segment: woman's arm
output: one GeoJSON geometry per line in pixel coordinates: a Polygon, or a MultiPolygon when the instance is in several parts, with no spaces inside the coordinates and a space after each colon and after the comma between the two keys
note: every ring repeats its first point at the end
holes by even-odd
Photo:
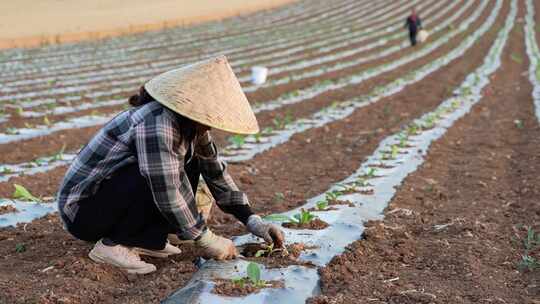
{"type": "Polygon", "coordinates": [[[250,206],[249,201],[245,193],[241,192],[231,177],[228,173],[226,164],[219,159],[217,149],[209,133],[205,132],[197,141],[195,153],[199,160],[201,173],[218,206],[225,212],[231,214],[243,223],[247,224],[248,219],[253,213],[250,206]]]}

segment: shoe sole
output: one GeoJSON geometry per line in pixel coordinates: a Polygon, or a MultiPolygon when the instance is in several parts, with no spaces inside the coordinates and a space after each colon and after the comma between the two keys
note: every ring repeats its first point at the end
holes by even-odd
{"type": "Polygon", "coordinates": [[[107,264],[112,265],[121,269],[131,274],[147,274],[156,271],[157,269],[154,265],[150,264],[147,268],[128,268],[106,260],[102,257],[96,254],[92,251],[88,255],[91,260],[92,260],[98,263],[107,264]]]}

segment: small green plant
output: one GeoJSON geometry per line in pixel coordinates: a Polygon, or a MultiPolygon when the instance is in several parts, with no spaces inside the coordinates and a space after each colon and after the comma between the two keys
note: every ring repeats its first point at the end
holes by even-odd
{"type": "Polygon", "coordinates": [[[367,176],[365,177],[372,178],[375,176],[376,170],[375,168],[369,168],[366,173],[365,175],[367,176]]]}
{"type": "Polygon", "coordinates": [[[257,251],[255,255],[255,257],[268,256],[270,256],[274,251],[274,244],[272,243],[265,248],[257,251]]]}
{"type": "Polygon", "coordinates": [[[342,196],[342,191],[337,190],[333,190],[335,191],[327,192],[325,195],[326,200],[329,201],[334,201],[338,199],[341,194],[342,196]]]}
{"type": "Polygon", "coordinates": [[[15,114],[20,117],[22,117],[24,113],[24,109],[23,108],[19,106],[19,107],[16,108],[15,114]]]}
{"type": "Polygon", "coordinates": [[[16,135],[19,134],[19,130],[16,128],[13,127],[9,127],[5,129],[6,134],[12,135],[16,135]]]}
{"type": "Polygon", "coordinates": [[[43,121],[46,126],[50,126],[51,124],[51,123],[47,116],[44,116],[43,121]]]}
{"type": "Polygon", "coordinates": [[[26,122],[24,124],[25,128],[31,129],[34,128],[34,125],[30,123],[26,122]]]}
{"type": "Polygon", "coordinates": [[[26,247],[25,244],[21,243],[17,243],[15,247],[15,251],[18,253],[22,253],[26,251],[26,247]]]}
{"type": "Polygon", "coordinates": [[[399,144],[398,144],[400,148],[405,148],[407,144],[408,137],[406,133],[400,133],[398,137],[399,141],[399,144]]]}
{"type": "Polygon", "coordinates": [[[420,130],[421,129],[419,125],[415,123],[413,123],[409,125],[407,129],[407,134],[410,135],[417,135],[420,130]]]}
{"type": "Polygon", "coordinates": [[[267,286],[266,281],[262,280],[261,279],[261,271],[258,265],[252,262],[250,262],[247,267],[247,278],[235,278],[231,280],[233,283],[241,288],[245,288],[244,287],[248,282],[252,285],[257,288],[262,288],[267,286]]]}
{"type": "Polygon", "coordinates": [[[260,143],[261,136],[262,136],[261,132],[254,134],[253,136],[256,142],[259,143],[260,143]]]}
{"type": "Polygon", "coordinates": [[[276,192],[274,195],[273,201],[278,203],[284,201],[285,199],[285,197],[283,193],[281,192],[276,192]]]}
{"type": "Polygon", "coordinates": [[[289,217],[284,215],[276,214],[271,214],[264,217],[263,218],[268,221],[281,222],[288,222],[292,219],[289,217]]]}
{"type": "Polygon", "coordinates": [[[522,120],[514,120],[514,125],[515,123],[516,128],[521,129],[525,128],[524,127],[524,124],[522,120]]]}
{"type": "Polygon", "coordinates": [[[65,148],[67,148],[66,147],[65,143],[60,150],[55,154],[51,157],[51,161],[56,161],[63,160],[65,148]]]}
{"type": "Polygon", "coordinates": [[[291,218],[291,222],[294,223],[301,225],[304,225],[309,223],[314,219],[317,217],[317,216],[304,209],[301,209],[301,212],[298,214],[293,215],[293,218],[291,218]]]}
{"type": "Polygon", "coordinates": [[[513,53],[511,55],[511,59],[515,62],[519,64],[522,64],[523,63],[523,59],[519,54],[513,53]]]}
{"type": "Polygon", "coordinates": [[[229,142],[231,142],[235,148],[241,148],[245,143],[245,136],[241,135],[235,135],[230,137],[229,138],[229,142]]]}
{"type": "Polygon", "coordinates": [[[396,145],[392,145],[391,148],[391,154],[390,152],[391,159],[396,159],[398,155],[399,151],[398,146],[396,145]]]}
{"type": "Polygon", "coordinates": [[[25,201],[28,201],[39,202],[39,199],[31,194],[26,188],[18,184],[14,184],[15,190],[12,196],[13,196],[14,199],[21,199],[25,201]]]}
{"type": "Polygon", "coordinates": [[[536,233],[532,227],[527,227],[527,234],[523,241],[524,253],[520,262],[517,267],[521,270],[525,270],[526,269],[530,271],[540,268],[540,261],[534,257],[530,255],[530,253],[540,247],[540,233],[536,233]]]}
{"type": "Polygon", "coordinates": [[[9,174],[13,173],[13,170],[8,167],[2,167],[2,169],[0,171],[1,174],[9,174]]]}
{"type": "Polygon", "coordinates": [[[327,209],[328,207],[328,202],[326,201],[320,201],[316,203],[316,206],[317,210],[322,211],[327,209]]]}

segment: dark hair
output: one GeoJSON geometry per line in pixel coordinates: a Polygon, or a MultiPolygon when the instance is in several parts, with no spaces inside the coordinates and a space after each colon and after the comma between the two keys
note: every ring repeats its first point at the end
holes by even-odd
{"type": "Polygon", "coordinates": [[[155,99],[148,93],[144,87],[145,86],[141,86],[139,93],[134,95],[130,97],[128,101],[131,106],[135,107],[143,105],[150,102],[155,101],[155,99]]]}

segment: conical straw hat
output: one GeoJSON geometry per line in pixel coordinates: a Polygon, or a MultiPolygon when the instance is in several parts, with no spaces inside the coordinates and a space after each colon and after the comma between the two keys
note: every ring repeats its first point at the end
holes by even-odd
{"type": "Polygon", "coordinates": [[[245,95],[225,56],[214,58],[169,71],[159,75],[149,81],[145,85],[147,92],[160,103],[179,114],[202,124],[229,132],[241,134],[254,134],[260,132],[255,116],[245,95]]]}

